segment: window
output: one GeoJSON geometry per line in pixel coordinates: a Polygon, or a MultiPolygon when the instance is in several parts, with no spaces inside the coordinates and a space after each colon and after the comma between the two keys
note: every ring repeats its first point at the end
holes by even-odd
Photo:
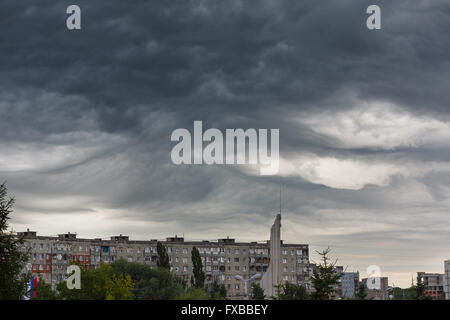
{"type": "Polygon", "coordinates": [[[238,255],[240,253],[239,249],[235,249],[234,253],[236,254],[234,255],[238,255]]]}
{"type": "Polygon", "coordinates": [[[287,263],[287,259],[285,258],[282,259],[282,260],[285,265],[287,263]]]}
{"type": "Polygon", "coordinates": [[[235,258],[234,261],[234,262],[239,263],[239,258],[235,258]]]}

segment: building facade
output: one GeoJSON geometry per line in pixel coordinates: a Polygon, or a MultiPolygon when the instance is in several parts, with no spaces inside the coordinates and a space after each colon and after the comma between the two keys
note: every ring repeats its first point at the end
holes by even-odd
{"type": "MultiPolygon", "coordinates": [[[[93,269],[99,268],[101,261],[107,264],[119,259],[146,264],[156,268],[158,259],[157,250],[157,240],[140,241],[136,240],[130,240],[128,236],[121,235],[112,237],[108,240],[98,238],[94,239],[80,239],[74,233],[61,234],[56,237],[44,236],[38,236],[36,232],[27,230],[26,232],[19,232],[17,236],[24,236],[24,247],[30,250],[30,260],[26,267],[34,275],[40,274],[42,278],[54,288],[59,282],[64,280],[67,267],[76,261],[93,269]]],[[[256,274],[266,272],[271,258],[269,242],[238,242],[230,238],[219,239],[215,241],[187,241],[182,237],[174,236],[160,242],[166,247],[171,267],[171,271],[174,275],[183,279],[189,284],[192,273],[191,251],[194,246],[198,248],[202,259],[207,285],[215,280],[224,284],[227,290],[228,297],[234,299],[244,299],[248,294],[250,283],[249,279],[256,274]]],[[[285,244],[281,241],[279,258],[281,280],[303,285],[309,290],[311,272],[309,266],[309,248],[307,244],[285,244]]]]}
{"type": "Polygon", "coordinates": [[[367,293],[366,299],[369,300],[389,300],[389,294],[388,277],[381,277],[377,278],[373,277],[375,278],[366,278],[362,279],[362,283],[366,288],[366,295],[367,293]],[[375,288],[371,289],[372,288],[374,283],[372,283],[378,279],[379,279],[380,283],[379,288],[375,288]],[[369,283],[369,287],[367,282],[373,282],[371,283],[369,283]]]}
{"type": "Polygon", "coordinates": [[[417,272],[417,278],[424,284],[425,288],[425,295],[428,296],[432,297],[433,299],[437,299],[443,294],[444,290],[444,274],[434,273],[417,272]]]}
{"type": "Polygon", "coordinates": [[[445,262],[444,260],[444,271],[445,271],[444,275],[443,284],[445,296],[445,300],[450,300],[450,260],[446,260],[445,262]]]}
{"type": "Polygon", "coordinates": [[[356,297],[359,286],[359,272],[343,272],[340,280],[341,288],[341,298],[346,299],[352,299],[356,297]]]}

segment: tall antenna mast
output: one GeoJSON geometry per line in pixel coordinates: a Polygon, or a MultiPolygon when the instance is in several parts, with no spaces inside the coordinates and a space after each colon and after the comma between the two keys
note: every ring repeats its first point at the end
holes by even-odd
{"type": "Polygon", "coordinates": [[[279,210],[281,216],[281,185],[280,183],[279,198],[279,207],[280,205],[279,210]]]}

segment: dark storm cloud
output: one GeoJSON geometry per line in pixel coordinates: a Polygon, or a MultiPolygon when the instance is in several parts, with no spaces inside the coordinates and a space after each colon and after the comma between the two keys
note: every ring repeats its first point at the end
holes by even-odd
{"type": "MultiPolygon", "coordinates": [[[[402,238],[396,235],[415,229],[420,220],[432,216],[431,230],[444,237],[445,231],[438,226],[447,222],[449,162],[448,141],[450,137],[449,112],[450,4],[446,1],[306,1],[274,0],[240,1],[236,0],[112,1],[75,1],[82,8],[82,30],[70,32],[65,28],[66,8],[71,2],[3,0],[0,6],[0,125],[3,131],[0,140],[0,174],[17,198],[17,227],[26,227],[28,221],[45,232],[57,233],[67,218],[78,225],[78,231],[90,235],[119,232],[148,237],[189,230],[195,236],[207,238],[228,234],[249,239],[266,234],[272,214],[278,210],[278,185],[283,185],[283,207],[289,223],[283,224],[289,241],[318,243],[329,242],[338,244],[384,238],[383,247],[402,247],[402,238]],[[174,166],[170,160],[170,133],[181,126],[191,130],[193,120],[203,120],[204,128],[280,128],[280,149],[284,164],[279,176],[259,177],[237,167],[174,166]],[[382,10],[382,31],[369,31],[365,26],[368,4],[379,4],[382,10]],[[98,217],[99,222],[93,226],[90,220],[98,217]]],[[[364,249],[352,251],[364,257],[364,249]]],[[[437,244],[436,238],[429,238],[429,243],[437,244]]],[[[422,241],[426,233],[419,229],[422,241]]],[[[381,254],[378,263],[386,262],[381,254]]],[[[359,260],[354,267],[363,268],[359,260]]]]}

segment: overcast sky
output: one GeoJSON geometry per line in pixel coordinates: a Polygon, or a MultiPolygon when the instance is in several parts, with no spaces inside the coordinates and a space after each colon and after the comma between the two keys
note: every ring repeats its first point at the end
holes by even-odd
{"type": "Polygon", "coordinates": [[[17,198],[11,225],[17,232],[29,228],[44,236],[76,231],[80,237],[107,237],[121,233],[136,239],[151,239],[183,234],[188,239],[215,239],[228,236],[245,241],[268,240],[269,230],[279,208],[279,186],[282,186],[282,237],[286,242],[310,244],[311,252],[331,245],[333,256],[350,271],[360,270],[362,278],[368,265],[378,264],[393,285],[409,286],[416,271],[443,272],[443,260],[450,258],[450,2],[446,0],[349,1],[253,0],[146,0],[128,2],[116,0],[32,1],[2,0],[0,6],[0,180],[6,180],[10,193],[17,198]],[[192,129],[194,120],[202,120],[204,128],[279,128],[281,167],[277,176],[260,176],[244,166],[173,165],[170,158],[172,130],[180,128],[192,129]],[[82,9],[82,31],[68,31],[66,27],[66,6],[77,3],[82,9]],[[366,7],[377,3],[382,9],[382,30],[371,31],[366,28],[366,7]]]}

